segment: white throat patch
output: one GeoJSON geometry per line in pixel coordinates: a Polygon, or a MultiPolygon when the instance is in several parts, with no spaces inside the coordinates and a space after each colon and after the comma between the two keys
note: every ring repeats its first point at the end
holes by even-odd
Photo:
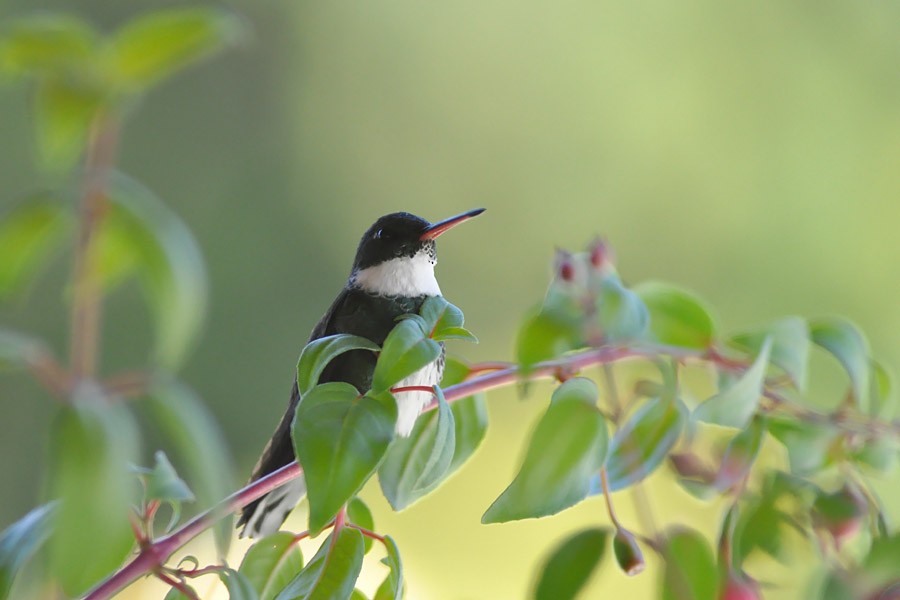
{"type": "Polygon", "coordinates": [[[351,283],[367,293],[384,296],[400,296],[409,297],[442,295],[434,273],[435,260],[426,252],[420,252],[412,257],[402,257],[389,260],[377,265],[354,272],[351,277],[351,283]]]}

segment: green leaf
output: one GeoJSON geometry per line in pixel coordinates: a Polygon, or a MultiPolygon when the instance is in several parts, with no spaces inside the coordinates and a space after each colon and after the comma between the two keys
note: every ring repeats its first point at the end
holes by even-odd
{"type": "Polygon", "coordinates": [[[627,289],[616,276],[609,276],[603,279],[596,300],[596,307],[598,324],[606,342],[617,342],[631,340],[641,337],[647,329],[649,321],[649,314],[648,309],[641,298],[634,291],[627,289]]]}
{"type": "Polygon", "coordinates": [[[693,530],[682,529],[668,536],[664,553],[665,565],[661,593],[662,600],[715,600],[718,587],[718,573],[712,552],[704,538],[693,530]]]}
{"type": "MultiPolygon", "coordinates": [[[[606,466],[610,491],[618,491],[644,479],[660,465],[677,442],[681,434],[686,420],[685,409],[681,401],[659,398],[649,400],[616,432],[612,440],[606,466]]],[[[598,493],[601,491],[596,482],[591,493],[598,493]]]]}
{"type": "MultiPolygon", "coordinates": [[[[232,490],[230,453],[218,426],[197,395],[190,388],[175,380],[159,379],[150,390],[146,401],[140,405],[146,408],[149,420],[171,445],[197,498],[197,505],[202,508],[210,506],[222,499],[232,490]]],[[[232,535],[232,516],[223,516],[214,529],[216,542],[221,555],[226,554],[232,535]]]]}
{"type": "Polygon", "coordinates": [[[558,357],[566,352],[584,346],[580,320],[562,310],[545,309],[525,319],[519,331],[516,342],[516,359],[523,375],[527,374],[536,363],[558,357]]]}
{"type": "Polygon", "coordinates": [[[551,403],[563,401],[579,401],[589,406],[595,406],[599,395],[596,384],[593,380],[585,377],[572,377],[559,386],[554,392],[551,397],[551,403]]]}
{"type": "MultiPolygon", "coordinates": [[[[370,531],[374,531],[374,519],[370,510],[366,504],[358,497],[354,497],[347,503],[347,519],[352,523],[370,531]]],[[[372,538],[368,537],[364,537],[365,552],[368,553],[372,546],[372,538]]]]}
{"type": "Polygon", "coordinates": [[[71,215],[64,205],[45,196],[31,197],[17,206],[5,216],[0,224],[0,298],[6,298],[24,289],[31,282],[59,246],[61,241],[69,231],[72,223],[71,215]]]}
{"type": "Polygon", "coordinates": [[[56,527],[50,539],[49,550],[51,571],[68,596],[80,595],[121,564],[131,550],[134,540],[129,521],[130,506],[135,500],[133,475],[129,467],[137,458],[139,433],[126,404],[109,404],[99,391],[83,389],[75,400],[61,409],[53,424],[51,434],[51,463],[49,486],[52,496],[59,499],[56,527]]]}
{"type": "MultiPolygon", "coordinates": [[[[456,401],[451,404],[451,409],[455,426],[455,449],[447,472],[447,476],[453,473],[465,463],[475,452],[484,438],[488,425],[488,416],[484,394],[477,394],[456,401]]],[[[430,416],[429,419],[436,418],[430,416]]]]}
{"type": "Polygon", "coordinates": [[[436,341],[440,341],[452,339],[459,339],[477,343],[477,338],[469,331],[463,327],[464,319],[462,311],[441,296],[432,296],[425,300],[419,313],[423,320],[425,331],[429,333],[429,337],[436,341]]]}
{"type": "Polygon", "coordinates": [[[729,387],[719,392],[699,405],[693,413],[694,419],[730,427],[744,428],[756,412],[763,387],[772,344],[770,337],[763,344],[759,354],[750,368],[746,371],[729,387]]]}
{"type": "Polygon", "coordinates": [[[226,587],[229,595],[229,600],[259,600],[259,596],[250,581],[240,572],[229,568],[219,571],[219,575],[220,579],[226,587]]]}
{"type": "Polygon", "coordinates": [[[37,552],[50,536],[53,527],[57,508],[56,503],[52,502],[34,509],[0,533],[0,600],[7,600],[17,573],[24,563],[37,552]]]}
{"type": "Polygon", "coordinates": [[[819,488],[805,479],[780,471],[770,471],[765,478],[759,496],[748,493],[744,494],[740,516],[735,528],[732,542],[733,564],[738,567],[747,556],[757,549],[782,562],[788,558],[783,548],[791,543],[787,536],[795,530],[796,520],[782,509],[790,506],[789,511],[808,514],[815,499],[820,492],[819,488]]]}
{"type": "Polygon", "coordinates": [[[149,500],[159,500],[165,502],[193,502],[195,498],[189,487],[179,476],[164,452],[158,450],[155,454],[155,467],[146,475],[146,484],[145,497],[149,500]]]}
{"type": "MultiPolygon", "coordinates": [[[[455,426],[455,448],[447,476],[453,473],[473,455],[483,440],[488,426],[488,414],[486,404],[486,394],[479,393],[454,401],[451,405],[455,426]]],[[[460,360],[448,356],[445,360],[445,365],[441,385],[442,390],[464,381],[470,371],[468,366],[460,360]]],[[[434,410],[420,416],[419,420],[436,418],[434,410]]]]}
{"type": "Polygon", "coordinates": [[[591,528],[579,532],[567,538],[554,549],[542,567],[534,593],[535,600],[568,600],[575,599],[599,564],[606,550],[609,531],[601,528],[591,528]]]}
{"type": "Polygon", "coordinates": [[[295,453],[304,469],[309,501],[309,527],[312,532],[319,532],[347,501],[358,492],[375,471],[384,456],[393,437],[397,414],[396,403],[389,394],[359,397],[357,390],[351,384],[337,382],[322,384],[312,389],[300,404],[295,415],[292,430],[295,453]]]}
{"type": "Polygon", "coordinates": [[[478,338],[468,330],[462,327],[447,327],[434,334],[431,338],[436,341],[442,341],[454,339],[478,343],[478,338]]]}
{"type": "Polygon", "coordinates": [[[695,295],[687,291],[671,285],[659,282],[647,282],[637,286],[634,290],[649,310],[649,334],[652,339],[662,344],[679,347],[702,349],[708,348],[716,336],[717,326],[708,307],[695,295]]]}
{"type": "Polygon", "coordinates": [[[752,466],[760,450],[766,430],[766,423],[764,418],[756,417],[746,429],[735,436],[726,448],[718,474],[715,481],[716,488],[723,491],[733,486],[743,479],[752,466]]]}
{"type": "Polygon", "coordinates": [[[259,540],[247,551],[239,567],[239,571],[249,581],[261,600],[270,600],[283,589],[299,574],[303,567],[303,557],[295,535],[291,533],[280,531],[259,540]]]}
{"type": "Polygon", "coordinates": [[[859,520],[866,514],[868,507],[865,497],[854,487],[846,485],[832,493],[821,491],[817,496],[813,504],[813,516],[820,525],[830,526],[840,526],[851,520],[859,520]]]}
{"type": "Polygon", "coordinates": [[[36,360],[45,350],[45,346],[38,340],[28,335],[13,331],[0,328],[0,368],[23,367],[27,366],[36,360]]]}
{"type": "Polygon", "coordinates": [[[169,590],[163,600],[193,600],[193,598],[199,597],[195,589],[189,585],[185,587],[193,593],[193,597],[190,597],[181,592],[179,589],[173,587],[169,589],[169,590]]]}
{"type": "Polygon", "coordinates": [[[817,472],[834,462],[834,456],[831,450],[833,445],[837,443],[840,433],[835,427],[826,423],[817,423],[792,419],[768,418],[768,431],[787,448],[791,472],[798,475],[809,475],[817,472]]]}
{"type": "Polygon", "coordinates": [[[387,555],[382,561],[389,567],[390,571],[388,575],[379,587],[373,600],[402,600],[405,589],[405,584],[403,576],[403,568],[399,550],[394,540],[389,536],[385,536],[385,544],[387,555]]]}
{"type": "Polygon", "coordinates": [[[596,405],[583,401],[584,379],[574,377],[557,388],[548,409],[539,422],[529,442],[521,469],[512,483],[494,502],[482,517],[482,523],[493,523],[551,515],[576,504],[588,495],[592,478],[604,464],[608,442],[605,420],[596,405]]]}
{"type": "Polygon", "coordinates": [[[232,14],[212,8],[177,8],[150,12],[127,23],[113,37],[111,51],[111,66],[113,80],[125,91],[140,92],[167,77],[202,59],[210,56],[236,40],[242,29],[240,21],[232,14]]]}
{"type": "Polygon", "coordinates": [[[897,396],[894,373],[881,363],[873,359],[871,361],[869,410],[869,414],[876,417],[886,418],[894,416],[897,396]]]}
{"type": "Polygon", "coordinates": [[[302,397],[317,384],[322,372],[333,359],[347,351],[356,350],[369,350],[377,353],[381,348],[372,342],[364,338],[348,334],[336,334],[314,340],[305,346],[300,355],[297,368],[298,374],[297,378],[299,391],[302,397]]]}
{"type": "Polygon", "coordinates": [[[863,571],[870,584],[885,585],[892,582],[896,582],[897,574],[897,565],[896,558],[900,553],[900,534],[895,533],[889,537],[880,537],[874,540],[868,555],[863,562],[863,571]]]}
{"type": "Polygon", "coordinates": [[[37,147],[41,167],[54,172],[61,172],[72,168],[78,162],[87,145],[90,127],[104,109],[105,100],[101,92],[90,85],[80,84],[67,79],[53,78],[39,82],[34,104],[37,147]]]}
{"type": "Polygon", "coordinates": [[[379,469],[379,481],[382,491],[394,510],[401,510],[436,488],[448,474],[455,449],[455,429],[454,416],[440,389],[435,387],[435,393],[438,401],[437,416],[418,419],[409,437],[396,439],[388,451],[384,461],[379,469]]]}
{"type": "Polygon", "coordinates": [[[769,493],[757,499],[746,502],[735,530],[735,536],[733,542],[733,560],[736,566],[741,564],[744,558],[757,549],[777,559],[783,559],[784,533],[784,526],[788,519],[786,514],[776,506],[777,496],[769,493]]]}
{"type": "Polygon", "coordinates": [[[810,334],[812,341],[833,355],[841,364],[847,372],[851,381],[855,403],[864,411],[868,410],[870,363],[868,341],[858,327],[847,319],[837,317],[816,319],[809,322],[810,334]]]}
{"type": "Polygon", "coordinates": [[[351,528],[342,528],[337,536],[332,534],[321,546],[316,554],[304,569],[293,579],[289,585],[276,596],[276,600],[347,600],[353,592],[355,583],[361,570],[364,553],[363,536],[359,531],[351,528]]]}
{"type": "MultiPolygon", "coordinates": [[[[136,257],[135,270],[141,281],[145,297],[156,318],[156,338],[155,360],[161,366],[173,371],[182,363],[197,337],[205,316],[207,300],[207,280],[204,262],[198,245],[185,223],[148,190],[124,176],[118,176],[113,179],[111,213],[104,222],[104,227],[120,227],[124,229],[118,239],[130,241],[129,251],[136,257]]],[[[101,246],[97,256],[102,270],[105,263],[118,260],[101,246]]],[[[111,248],[114,253],[121,248],[111,248]]]]}
{"type": "Polygon", "coordinates": [[[900,456],[900,442],[895,438],[890,436],[883,435],[872,438],[865,442],[863,446],[852,453],[852,458],[858,462],[880,473],[888,473],[895,467],[900,456]]]}
{"type": "Polygon", "coordinates": [[[350,600],[368,600],[368,597],[362,592],[358,589],[354,589],[352,593],[351,592],[350,600]]]}
{"type": "Polygon", "coordinates": [[[429,364],[439,357],[441,352],[440,343],[428,338],[427,334],[415,320],[406,319],[399,322],[387,336],[374,370],[373,377],[372,391],[377,394],[387,391],[403,379],[429,364]]]}
{"type": "Polygon", "coordinates": [[[464,323],[464,315],[460,309],[448,301],[442,296],[431,296],[424,301],[419,313],[424,320],[427,327],[427,331],[431,333],[435,333],[449,327],[462,327],[464,323]]]}
{"type": "Polygon", "coordinates": [[[58,75],[63,74],[80,66],[92,56],[96,43],[96,34],[85,21],[70,15],[47,13],[41,13],[9,21],[4,28],[0,43],[0,71],[16,75],[24,75],[41,76],[51,74],[58,75]]]}
{"type": "Polygon", "coordinates": [[[755,355],[759,354],[766,339],[771,338],[771,362],[785,371],[799,391],[805,392],[807,385],[807,378],[810,344],[810,334],[808,322],[803,317],[786,317],[770,324],[760,330],[736,335],[729,341],[734,345],[755,355]]]}

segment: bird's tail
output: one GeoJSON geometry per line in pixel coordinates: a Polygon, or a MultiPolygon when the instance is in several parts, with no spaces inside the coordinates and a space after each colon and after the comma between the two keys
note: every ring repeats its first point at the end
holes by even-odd
{"type": "MultiPolygon", "coordinates": [[[[240,537],[248,536],[252,538],[263,537],[276,532],[294,507],[306,493],[305,479],[301,476],[280,486],[245,507],[238,522],[237,527],[243,526],[240,537]]],[[[250,481],[254,481],[290,463],[295,459],[293,445],[291,438],[291,423],[300,398],[295,381],[292,391],[289,407],[253,470],[250,481]]]]}
{"type": "Polygon", "coordinates": [[[239,537],[261,538],[277,532],[289,514],[306,493],[306,484],[302,475],[273,490],[266,495],[245,507],[238,523],[239,528],[243,524],[239,537]]]}

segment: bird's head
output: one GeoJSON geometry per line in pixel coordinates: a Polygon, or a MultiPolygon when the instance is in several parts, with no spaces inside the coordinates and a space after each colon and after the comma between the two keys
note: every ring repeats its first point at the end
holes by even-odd
{"type": "Polygon", "coordinates": [[[379,218],[365,233],[359,243],[351,276],[351,284],[369,292],[384,295],[397,295],[412,296],[441,294],[433,275],[436,258],[435,239],[454,226],[480,214],[486,209],[472,210],[432,224],[423,218],[404,212],[392,213],[379,218]]]}

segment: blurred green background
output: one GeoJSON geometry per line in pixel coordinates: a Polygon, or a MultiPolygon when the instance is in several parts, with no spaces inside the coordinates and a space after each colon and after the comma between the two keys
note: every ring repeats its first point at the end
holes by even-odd
{"type": "MultiPolygon", "coordinates": [[[[791,314],[848,316],[868,331],[874,352],[890,365],[900,366],[900,241],[900,5],[887,1],[617,2],[248,2],[232,2],[252,31],[245,44],[177,78],[148,96],[125,128],[120,167],[154,189],[188,222],[205,253],[211,280],[211,306],[205,335],[182,374],[218,417],[236,458],[238,481],[245,477],[284,409],[296,358],[313,325],[344,282],[360,233],[380,214],[404,209],[434,220],[481,205],[489,212],[441,239],[439,277],[446,297],[463,308],[482,344],[452,348],[471,360],[509,359],[518,319],[543,293],[554,246],[581,248],[594,234],[605,234],[615,247],[626,280],[664,279],[693,289],[715,306],[726,331],[791,314]]],[[[366,489],[379,530],[394,533],[403,552],[413,598],[522,598],[540,558],[558,538],[586,523],[607,522],[601,500],[595,498],[555,518],[512,525],[480,526],[480,514],[511,479],[546,389],[538,387],[529,403],[503,392],[491,396],[492,429],[475,459],[439,491],[403,513],[390,514],[375,484],[366,489]]],[[[23,374],[0,378],[0,528],[22,515],[39,500],[52,402],[23,374]]],[[[5,209],[30,191],[66,183],[35,171],[26,87],[5,85],[0,86],[0,208],[5,209]]],[[[143,364],[152,330],[136,289],[127,288],[106,302],[102,366],[106,373],[143,364]]],[[[68,313],[62,293],[69,264],[62,256],[25,298],[0,308],[0,323],[42,333],[64,354],[68,313]]],[[[108,30],[142,10],[176,4],[159,2],[6,0],[0,3],[0,21],[38,8],[72,10],[108,30]]],[[[662,520],[694,513],[702,530],[714,531],[719,522],[681,490],[653,480],[662,520]]],[[[629,582],[614,569],[603,569],[592,589],[648,596],[656,583],[654,571],[629,582]]],[[[302,530],[300,515],[288,524],[302,530]]]]}

